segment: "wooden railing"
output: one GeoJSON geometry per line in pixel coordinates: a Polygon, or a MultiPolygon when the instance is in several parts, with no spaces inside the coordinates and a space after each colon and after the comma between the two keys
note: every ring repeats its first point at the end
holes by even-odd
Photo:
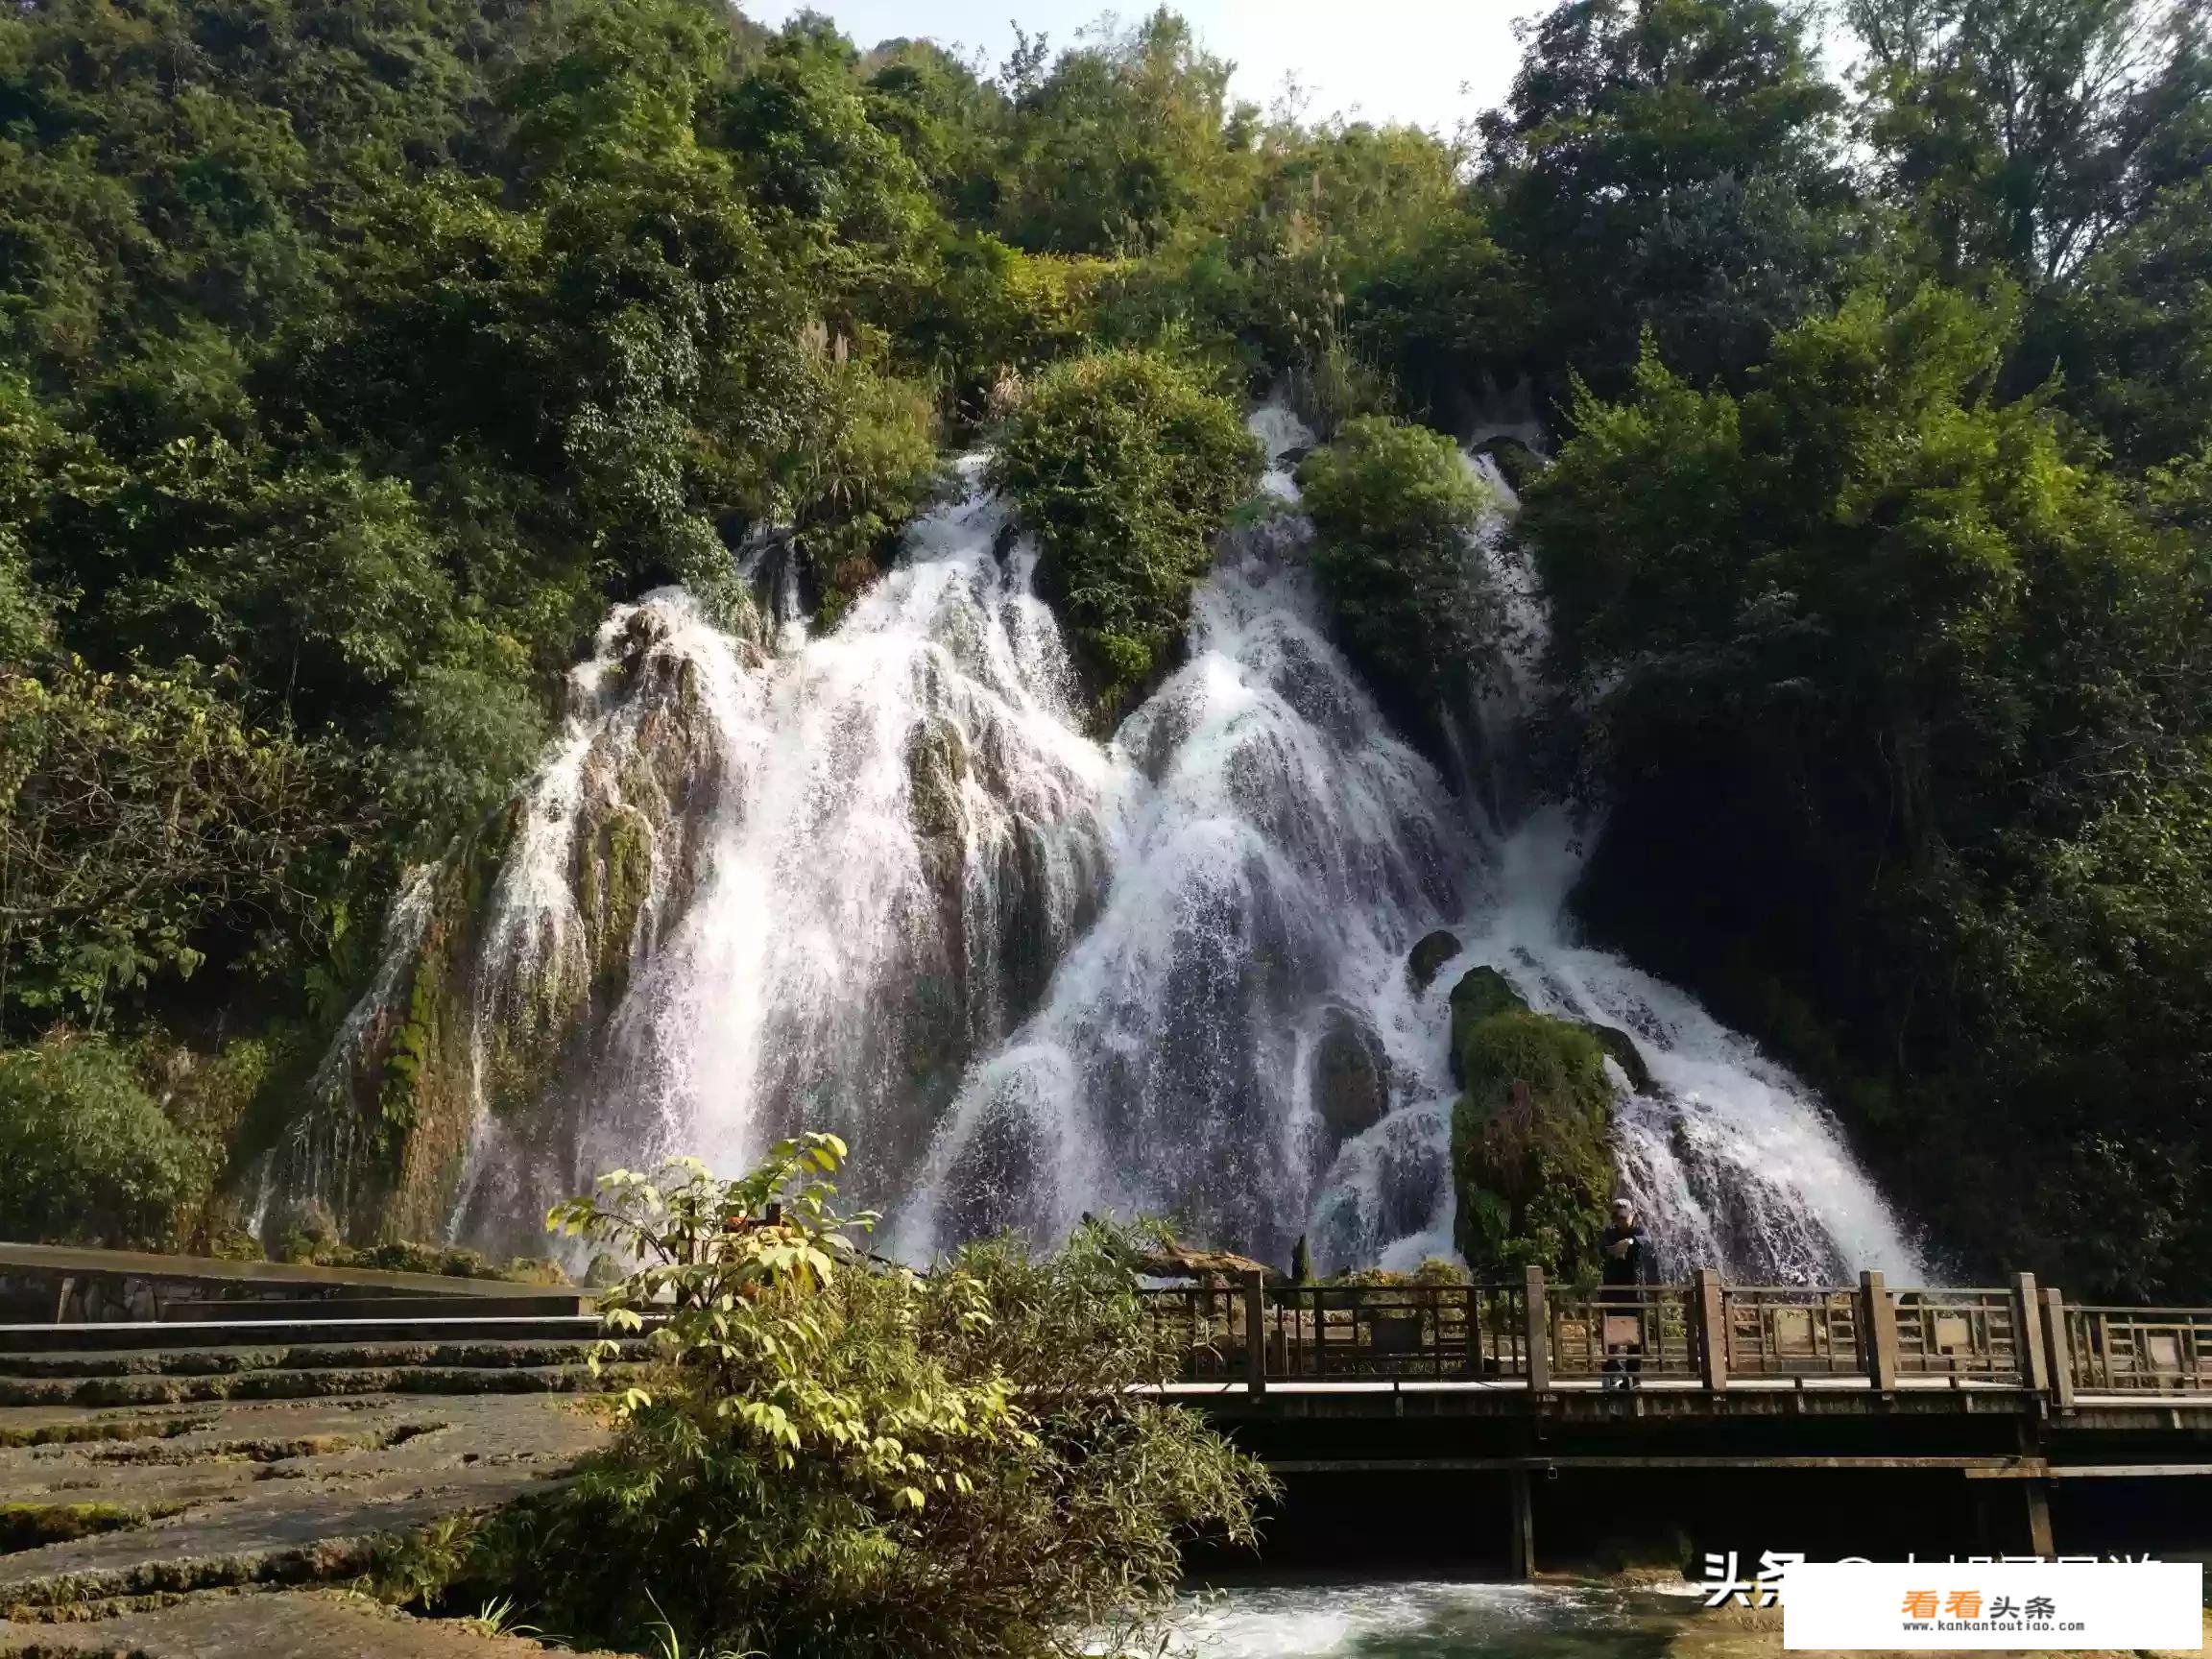
{"type": "Polygon", "coordinates": [[[2212,1310],[2146,1309],[2065,1307],[2064,1345],[2071,1361],[2071,1378],[2075,1390],[2101,1393],[2176,1395],[2212,1395],[2212,1310]]]}
{"type": "Polygon", "coordinates": [[[1708,1269],[1687,1285],[1597,1288],[1551,1285],[1534,1268],[1518,1285],[1263,1285],[1256,1272],[1233,1286],[1146,1288],[1146,1311],[1185,1382],[1237,1383],[1260,1392],[1269,1383],[1430,1381],[1545,1389],[1633,1376],[1640,1382],[1719,1390],[1736,1385],[1855,1386],[1882,1389],[1981,1386],[2034,1392],[2068,1409],[2079,1395],[2212,1399],[2212,1310],[2077,1307],[2020,1274],[2009,1287],[1894,1288],[1870,1272],[1854,1287],[1728,1286],[1708,1269]]]}

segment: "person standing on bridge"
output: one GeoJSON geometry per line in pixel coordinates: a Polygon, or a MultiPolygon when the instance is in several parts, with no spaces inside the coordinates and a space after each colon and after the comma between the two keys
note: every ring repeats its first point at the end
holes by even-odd
{"type": "Polygon", "coordinates": [[[1640,1385],[1643,1341],[1643,1286],[1651,1281],[1652,1251],[1631,1200],[1623,1195],[1613,1202],[1611,1223],[1600,1238],[1601,1274],[1599,1312],[1606,1357],[1603,1366],[1605,1389],[1629,1389],[1640,1385]]]}

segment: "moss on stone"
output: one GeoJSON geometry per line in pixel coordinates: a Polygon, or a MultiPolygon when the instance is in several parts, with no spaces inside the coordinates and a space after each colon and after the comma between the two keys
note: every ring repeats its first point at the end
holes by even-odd
{"type": "Polygon", "coordinates": [[[0,1554],[74,1541],[100,1533],[143,1525],[151,1518],[149,1511],[102,1503],[58,1503],[12,1502],[0,1503],[0,1554]]]}
{"type": "Polygon", "coordinates": [[[960,730],[944,720],[931,720],[917,724],[909,736],[906,755],[909,788],[909,813],[917,835],[928,843],[959,838],[962,829],[961,790],[968,772],[968,751],[960,730]]]}
{"type": "Polygon", "coordinates": [[[1604,1070],[1605,1050],[1594,1034],[1579,1024],[1510,1007],[1472,1023],[1459,1051],[1465,1090],[1454,1109],[1451,1142],[1457,1208],[1456,1243],[1478,1278],[1507,1276],[1531,1263],[1565,1278],[1585,1279],[1593,1274],[1614,1172],[1611,1134],[1614,1091],[1604,1070]]]}
{"type": "Polygon", "coordinates": [[[1498,969],[1485,965],[1471,969],[1455,982],[1450,994],[1451,1021],[1450,1065],[1454,1082],[1463,1089],[1467,1083],[1468,1071],[1464,1050],[1477,1026],[1493,1015],[1513,1011],[1527,1012],[1527,1004],[1498,969]]]}

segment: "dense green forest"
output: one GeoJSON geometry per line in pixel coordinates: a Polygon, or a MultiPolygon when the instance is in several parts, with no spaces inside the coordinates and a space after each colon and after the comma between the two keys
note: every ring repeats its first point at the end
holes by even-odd
{"type": "Polygon", "coordinates": [[[370,969],[397,876],[507,797],[555,727],[562,680],[611,603],[678,579],[741,622],[740,547],[787,537],[817,616],[833,620],[941,486],[948,445],[996,432],[999,477],[1047,537],[1038,581],[1068,623],[1102,725],[1170,665],[1208,533],[1251,487],[1241,402],[1283,387],[1331,445],[1305,468],[1341,639],[1413,740],[1433,746],[1432,709],[1480,677],[1487,612],[1443,577],[1472,507],[1442,442],[1524,393],[1553,439],[1551,466],[1517,452],[1526,541],[1555,605],[1551,785],[1592,810],[1585,925],[1700,995],[1827,1089],[1877,1175],[1960,1265],[2030,1267],[2077,1290],[2201,1301],[2212,1291],[2212,21],[2205,0],[1850,0],[1832,15],[1762,0],[1567,0],[1531,20],[1509,100],[1464,135],[1296,120],[1231,101],[1228,72],[1169,12],[980,67],[916,39],[858,47],[811,16],[771,34],[718,0],[24,0],[0,26],[0,1231],[240,1248],[223,1174],[269,1138],[370,969]],[[1091,467],[1079,490],[1035,465],[1057,452],[1091,467]]]}

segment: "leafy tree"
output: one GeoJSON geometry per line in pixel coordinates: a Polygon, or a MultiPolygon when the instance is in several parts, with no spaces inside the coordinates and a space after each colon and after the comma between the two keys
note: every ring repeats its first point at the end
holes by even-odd
{"type": "Polygon", "coordinates": [[[845,1152],[833,1136],[780,1143],[753,1174],[723,1182],[694,1163],[603,1178],[596,1195],[555,1208],[553,1223],[641,1263],[604,1302],[613,1330],[637,1330],[641,1311],[665,1310],[648,1372],[624,1389],[617,1443],[567,1494],[486,1529],[447,1599],[465,1602],[476,1572],[562,1629],[637,1643],[657,1628],[687,1648],[893,1655],[1073,1654],[1085,1626],[1142,1625],[1164,1609],[1179,1579],[1179,1542],[1202,1527],[1247,1541],[1266,1476],[1187,1410],[1136,1396],[1132,1385],[1169,1375],[1175,1362],[1142,1314],[1125,1242],[1106,1228],[1086,1228],[1058,1256],[1038,1262],[1008,1241],[973,1247],[923,1277],[866,1262],[856,1242],[871,1218],[839,1214],[829,1183],[845,1152]]]}
{"type": "Polygon", "coordinates": [[[1694,380],[1738,375],[1762,355],[1767,337],[1822,301],[1842,249],[1845,189],[1833,140],[1841,97],[1816,71],[1804,12],[1766,0],[1566,0],[1535,22],[1506,108],[1481,118],[1489,186],[1497,199],[1490,233],[1542,289],[1547,302],[1532,365],[1551,376],[1570,367],[1602,391],[1623,384],[1643,329],[1655,330],[1665,355],[1694,380]]]}
{"type": "Polygon", "coordinates": [[[1163,7],[1127,34],[1108,34],[1094,44],[1064,54],[1046,76],[1017,90],[1013,146],[1002,170],[998,228],[1019,247],[1068,252],[1142,252],[1160,245],[1179,224],[1204,214],[1241,134],[1225,118],[1229,63],[1201,52],[1187,22],[1163,7]]]}
{"type": "MultiPolygon", "coordinates": [[[[2200,563],[2184,541],[2145,521],[2112,482],[2067,459],[2049,410],[1989,397],[2009,343],[2008,317],[1932,288],[1896,309],[1865,296],[1784,336],[1747,397],[1695,390],[1647,356],[1633,401],[1581,404],[1577,436],[1529,493],[1524,520],[1556,604],[1558,662],[1597,692],[1593,766],[1618,806],[1598,850],[1582,902],[1599,924],[1769,1032],[1791,1028],[1790,1006],[1818,1010],[1795,1046],[1846,1091],[1922,1212],[1958,1216],[1962,1236],[2047,1267],[2076,1265],[2046,1232],[1993,1218],[1965,1193],[2008,1149],[1989,1147],[1952,1165],[1914,1155],[2031,1098],[2047,1059],[2087,1034],[2053,981],[1998,1008],[1988,995],[2038,958],[2075,959],[2042,926],[2086,941],[2083,918],[2104,903],[2149,904],[2153,890],[2089,892],[2080,878],[2115,793],[2167,824],[2151,803],[2201,776],[2207,636],[2200,563]]],[[[2046,1095],[2044,1146],[2085,1144],[2081,1108],[2046,1095]]],[[[2186,1120],[2179,1093],[2161,1111],[2186,1120]]]]}
{"type": "Polygon", "coordinates": [[[2212,161],[2212,61],[2201,6],[2136,0],[1852,0],[1847,16],[1867,52],[1868,120],[1890,195],[1926,234],[1936,273],[1953,281],[1977,269],[2000,269],[2032,289],[2060,282],[2114,237],[2144,217],[2166,186],[2189,180],[2212,161]]]}
{"type": "Polygon", "coordinates": [[[309,863],[344,823],[332,812],[329,758],[286,733],[255,727],[226,695],[235,679],[191,667],[102,675],[70,659],[38,673],[0,670],[0,1018],[74,1016],[99,1026],[115,999],[166,972],[187,977],[218,950],[234,957],[268,930],[304,924],[313,901],[301,886],[309,863]]]}
{"type": "Polygon", "coordinates": [[[204,1186],[209,1174],[203,1150],[172,1125],[146,1091],[124,1051],[99,1039],[60,1035],[33,1048],[0,1053],[0,1236],[122,1247],[160,1247],[172,1241],[180,1210],[204,1186]]]}
{"type": "Polygon", "coordinates": [[[1485,573],[1473,539],[1489,495],[1449,439],[1423,428],[1370,415],[1350,421],[1334,444],[1310,454],[1297,469],[1300,490],[1318,535],[1310,562],[1340,643],[1401,725],[1439,754],[1445,747],[1445,729],[1484,681],[1497,645],[1485,573]]]}
{"type": "Polygon", "coordinates": [[[2212,175],[2164,192],[2141,221],[2111,239],[2081,266],[2071,283],[2037,308],[2020,354],[2024,375],[2058,371],[2062,400],[2131,469],[2142,469],[2185,457],[2212,432],[2212,175]]]}
{"type": "Polygon", "coordinates": [[[1260,452],[1231,404],[1163,355],[1110,349],[1057,363],[1029,385],[1006,422],[988,472],[994,487],[1005,491],[1041,544],[1037,582],[1058,609],[1095,692],[1099,715],[1109,723],[1165,670],[1179,643],[1192,589],[1211,564],[1210,535],[1257,484],[1260,452]]]}

